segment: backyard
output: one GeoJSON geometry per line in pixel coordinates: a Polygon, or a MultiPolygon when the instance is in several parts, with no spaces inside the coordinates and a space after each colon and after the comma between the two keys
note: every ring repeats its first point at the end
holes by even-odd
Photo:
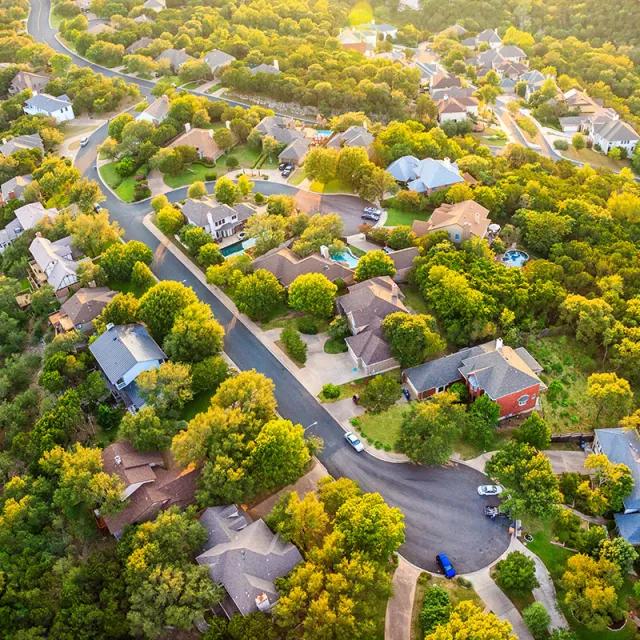
{"type": "Polygon", "coordinates": [[[418,220],[427,221],[431,215],[431,211],[411,212],[394,207],[387,208],[387,218],[384,226],[389,226],[389,227],[402,225],[411,226],[414,220],[418,220]]]}

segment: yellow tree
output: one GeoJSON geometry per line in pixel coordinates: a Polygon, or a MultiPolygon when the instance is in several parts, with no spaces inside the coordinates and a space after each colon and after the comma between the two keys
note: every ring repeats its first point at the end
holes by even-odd
{"type": "Polygon", "coordinates": [[[471,601],[466,600],[459,603],[451,614],[449,622],[443,625],[439,625],[431,634],[427,635],[425,640],[467,640],[471,639],[494,640],[516,640],[512,632],[512,625],[507,621],[500,621],[494,613],[485,613],[471,601]]]}
{"type": "Polygon", "coordinates": [[[629,383],[626,379],[619,377],[613,372],[607,373],[595,373],[590,376],[587,381],[587,394],[596,401],[597,411],[595,422],[597,423],[602,411],[606,407],[608,413],[618,417],[627,413],[633,398],[633,394],[629,383]]]}

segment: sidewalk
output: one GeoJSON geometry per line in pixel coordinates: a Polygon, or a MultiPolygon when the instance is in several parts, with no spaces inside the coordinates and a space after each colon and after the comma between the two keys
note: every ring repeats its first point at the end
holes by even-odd
{"type": "Polygon", "coordinates": [[[392,584],[394,593],[387,605],[385,624],[385,640],[411,640],[412,634],[412,614],[416,588],[416,582],[422,571],[405,560],[402,556],[398,556],[398,566],[393,577],[392,584]]]}
{"type": "MultiPolygon", "coordinates": [[[[592,473],[594,472],[584,469],[584,463],[588,454],[582,451],[573,451],[545,450],[543,453],[549,458],[554,473],[558,475],[567,472],[576,472],[582,474],[592,473]]],[[[473,459],[467,460],[458,460],[455,453],[452,457],[455,461],[460,462],[478,470],[484,473],[485,463],[497,452],[493,451],[484,453],[473,459]]]]}

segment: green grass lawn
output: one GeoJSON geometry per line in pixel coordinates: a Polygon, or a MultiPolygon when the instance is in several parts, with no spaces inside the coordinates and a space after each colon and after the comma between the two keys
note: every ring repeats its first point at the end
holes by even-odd
{"type": "MultiPolygon", "coordinates": [[[[297,312],[293,312],[283,304],[279,314],[269,321],[263,322],[261,326],[264,331],[279,328],[292,328],[297,329],[297,322],[303,317],[310,315],[297,312]]],[[[318,329],[318,333],[323,333],[327,330],[329,322],[324,319],[315,319],[318,329]]]]}
{"type": "Polygon", "coordinates": [[[516,123],[521,130],[525,135],[529,142],[536,143],[536,139],[538,134],[538,130],[535,124],[531,118],[524,116],[515,119],[516,123]]]}
{"type": "Polygon", "coordinates": [[[136,183],[135,176],[148,171],[148,166],[144,165],[137,170],[134,174],[123,179],[119,175],[116,170],[116,162],[111,162],[100,167],[100,175],[110,188],[114,190],[117,196],[126,202],[132,202],[136,183]]]}
{"type": "Polygon", "coordinates": [[[164,181],[170,188],[176,188],[192,184],[193,182],[206,180],[206,174],[211,173],[216,173],[217,171],[216,166],[208,166],[201,163],[194,163],[180,173],[174,176],[164,174],[164,181]]]}
{"type": "Polygon", "coordinates": [[[490,146],[506,146],[508,139],[501,129],[489,127],[482,132],[473,132],[471,135],[475,138],[482,144],[490,146]]]}
{"type": "Polygon", "coordinates": [[[134,286],[131,282],[109,282],[108,285],[110,289],[123,293],[133,293],[136,298],[140,298],[144,294],[146,290],[139,287],[134,286]]]}
{"type": "Polygon", "coordinates": [[[61,16],[57,14],[52,11],[50,15],[50,23],[52,28],[57,29],[58,29],[60,24],[64,18],[61,16]]]}
{"type": "Polygon", "coordinates": [[[338,339],[330,338],[324,343],[324,352],[331,354],[337,354],[347,352],[348,349],[345,341],[342,337],[338,339]]]}
{"type": "Polygon", "coordinates": [[[568,150],[559,151],[560,154],[568,158],[588,164],[593,167],[599,167],[609,169],[614,172],[618,172],[625,168],[633,169],[630,160],[616,160],[603,153],[587,148],[577,151],[571,144],[568,150]]]}
{"type": "Polygon", "coordinates": [[[409,284],[403,284],[399,286],[405,297],[404,304],[412,309],[416,314],[427,314],[425,315],[433,314],[417,287],[409,284]]]}
{"type": "Polygon", "coordinates": [[[240,164],[239,166],[245,168],[251,168],[255,163],[261,154],[260,150],[251,149],[247,144],[235,146],[229,154],[235,156],[239,160],[240,164]]]}
{"type": "Polygon", "coordinates": [[[193,90],[200,86],[204,82],[202,81],[192,81],[182,86],[181,88],[189,90],[193,90]]]}
{"type": "Polygon", "coordinates": [[[31,290],[31,286],[29,282],[28,278],[23,278],[25,279],[20,280],[20,291],[29,291],[31,290]]]}
{"type": "Polygon", "coordinates": [[[184,407],[182,413],[182,420],[189,421],[192,419],[198,414],[207,411],[210,405],[211,398],[215,393],[215,391],[203,391],[192,398],[184,407]]]}
{"type": "Polygon", "coordinates": [[[393,448],[398,438],[403,415],[408,408],[407,403],[393,405],[388,411],[377,414],[366,413],[358,418],[359,423],[356,427],[363,437],[370,443],[379,442],[383,445],[389,445],[393,448]]]}
{"type": "Polygon", "coordinates": [[[206,92],[210,94],[213,93],[219,89],[222,88],[223,84],[219,83],[206,90],[208,91],[206,92]]]}
{"type": "Polygon", "coordinates": [[[421,212],[415,213],[402,210],[395,207],[391,207],[387,209],[387,219],[384,226],[398,226],[402,225],[411,226],[414,220],[421,220],[425,221],[429,219],[431,212],[421,212]]]}
{"type": "Polygon", "coordinates": [[[93,125],[81,126],[75,126],[64,123],[63,128],[63,134],[65,140],[78,136],[82,134],[90,135],[97,127],[93,125]]]}
{"type": "Polygon", "coordinates": [[[319,193],[330,194],[346,193],[351,194],[354,192],[353,188],[347,183],[338,179],[334,179],[326,184],[323,184],[317,181],[313,182],[310,187],[311,191],[319,193]]]}
{"type": "Polygon", "coordinates": [[[295,170],[288,180],[288,183],[295,186],[299,185],[306,178],[306,174],[304,168],[300,167],[295,170]]]}

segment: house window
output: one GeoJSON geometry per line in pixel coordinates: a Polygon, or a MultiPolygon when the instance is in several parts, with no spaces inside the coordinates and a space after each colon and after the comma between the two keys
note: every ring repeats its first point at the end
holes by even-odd
{"type": "Polygon", "coordinates": [[[518,402],[519,406],[525,406],[528,402],[530,398],[531,397],[527,394],[525,394],[518,399],[518,402]]]}
{"type": "Polygon", "coordinates": [[[457,232],[455,235],[455,240],[459,240],[460,238],[460,236],[457,232]]]}
{"type": "Polygon", "coordinates": [[[435,394],[438,394],[444,392],[446,388],[445,386],[440,386],[435,388],[435,394]]]}

